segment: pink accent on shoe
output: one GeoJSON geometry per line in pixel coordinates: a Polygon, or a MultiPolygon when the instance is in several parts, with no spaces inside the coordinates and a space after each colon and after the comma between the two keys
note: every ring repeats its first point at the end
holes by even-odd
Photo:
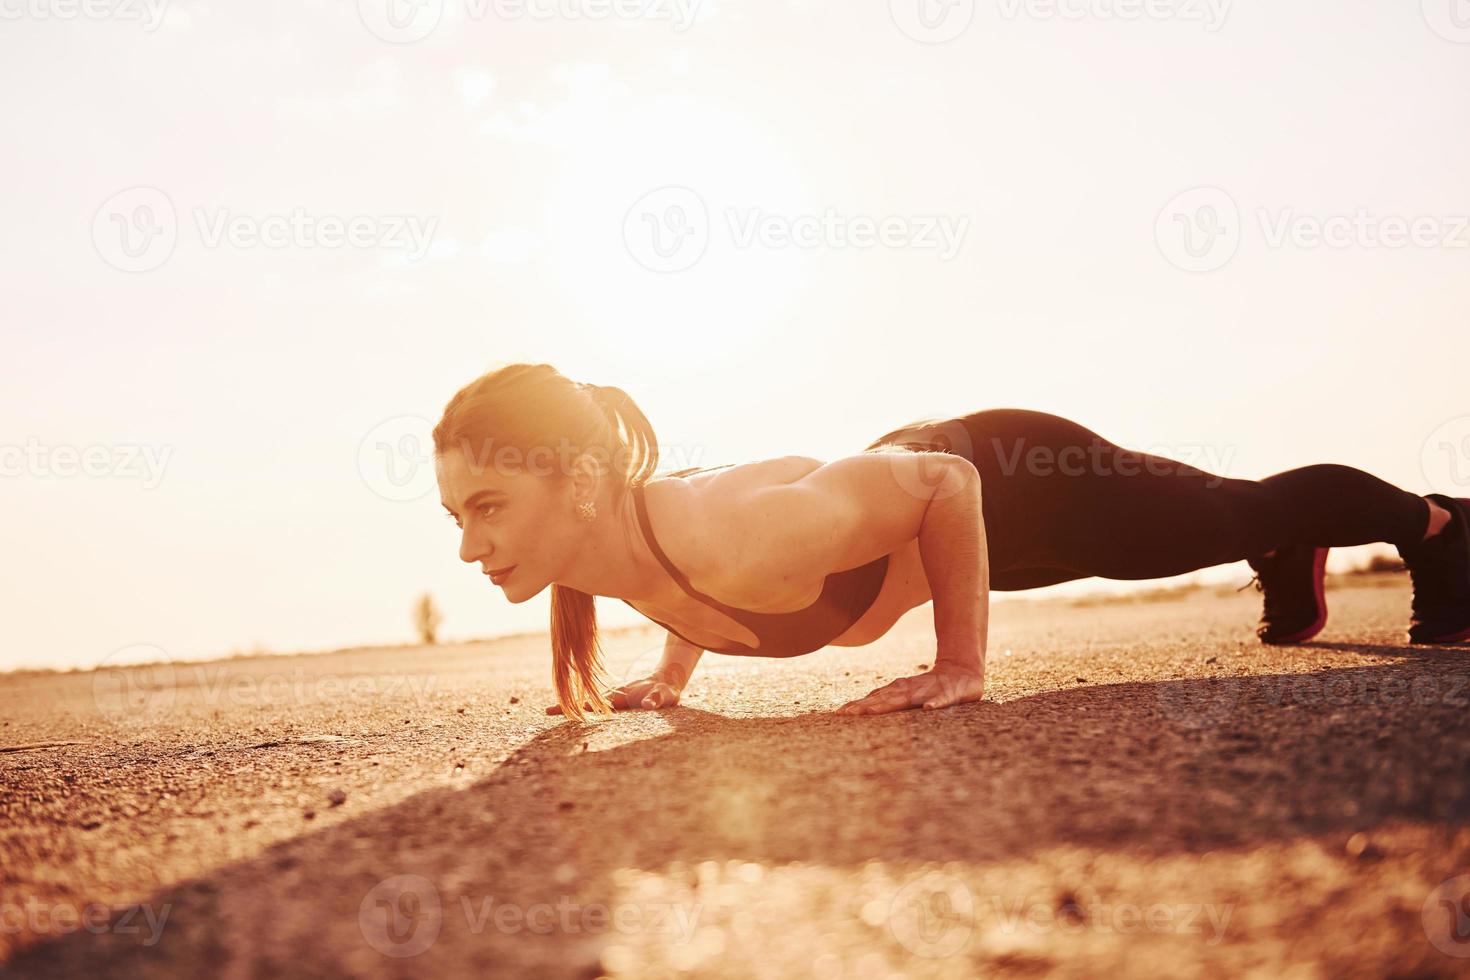
{"type": "Polygon", "coordinates": [[[1454,643],[1465,642],[1470,641],[1470,627],[1455,633],[1412,641],[1410,642],[1421,644],[1431,644],[1454,643]]]}
{"type": "Polygon", "coordinates": [[[1304,642],[1314,636],[1324,628],[1327,617],[1327,610],[1325,602],[1325,564],[1330,548],[1315,548],[1313,570],[1316,605],[1319,611],[1318,617],[1313,623],[1294,634],[1271,641],[1273,645],[1279,645],[1304,642]]]}

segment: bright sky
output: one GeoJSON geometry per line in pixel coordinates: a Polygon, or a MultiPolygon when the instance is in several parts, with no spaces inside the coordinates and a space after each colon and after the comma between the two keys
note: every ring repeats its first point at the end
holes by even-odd
{"type": "MultiPolygon", "coordinates": [[[[1255,478],[1314,462],[1350,463],[1416,492],[1470,492],[1470,192],[1470,11],[1462,0],[1229,3],[1224,0],[878,0],[872,3],[660,0],[642,14],[625,0],[383,0],[207,4],[172,0],[0,0],[6,222],[0,236],[6,312],[0,383],[4,564],[10,628],[0,667],[93,665],[134,644],[154,644],[176,659],[410,640],[412,600],[427,589],[442,606],[446,639],[545,629],[550,592],[515,607],[458,555],[417,441],[457,387],[496,363],[545,360],[575,379],[625,387],[656,425],[670,468],[799,453],[832,459],[915,417],[1024,406],[1069,416],[1121,444],[1191,459],[1221,475],[1255,478]]],[[[622,602],[602,602],[604,625],[637,619],[622,602]]]]}

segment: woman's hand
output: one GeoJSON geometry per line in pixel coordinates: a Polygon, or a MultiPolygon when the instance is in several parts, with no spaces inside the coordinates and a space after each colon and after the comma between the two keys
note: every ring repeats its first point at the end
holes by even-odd
{"type": "MultiPolygon", "coordinates": [[[[655,709],[672,707],[678,703],[682,690],[682,684],[676,684],[678,671],[668,674],[656,669],[651,676],[625,684],[608,692],[607,697],[615,710],[655,709]]],[[[546,708],[546,713],[552,715],[564,714],[559,704],[546,708]]]]}
{"type": "Polygon", "coordinates": [[[939,708],[982,699],[984,684],[983,667],[962,666],[940,661],[931,669],[921,674],[900,678],[874,690],[864,697],[847,703],[835,711],[841,714],[880,714],[917,707],[927,708],[939,708]]]}

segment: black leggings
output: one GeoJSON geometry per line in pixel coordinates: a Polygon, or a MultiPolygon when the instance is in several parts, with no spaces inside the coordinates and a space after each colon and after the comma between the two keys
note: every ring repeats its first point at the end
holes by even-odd
{"type": "Polygon", "coordinates": [[[1226,478],[1166,457],[1123,449],[1073,421],[1038,411],[1002,407],[908,426],[882,436],[867,447],[902,444],[954,453],[969,459],[980,473],[992,590],[1016,591],[1092,576],[1114,579],[1156,579],[1253,557],[1286,545],[1347,546],[1386,541],[1397,546],[1419,542],[1427,530],[1430,510],[1423,498],[1350,466],[1327,463],[1304,466],[1258,480],[1226,478]]]}

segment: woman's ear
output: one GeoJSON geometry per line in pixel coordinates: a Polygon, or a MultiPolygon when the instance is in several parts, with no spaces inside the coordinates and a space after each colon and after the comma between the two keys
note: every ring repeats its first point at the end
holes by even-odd
{"type": "Polygon", "coordinates": [[[583,452],[575,458],[569,468],[567,481],[571,502],[575,505],[585,501],[595,501],[599,488],[611,469],[594,454],[583,452]]]}

